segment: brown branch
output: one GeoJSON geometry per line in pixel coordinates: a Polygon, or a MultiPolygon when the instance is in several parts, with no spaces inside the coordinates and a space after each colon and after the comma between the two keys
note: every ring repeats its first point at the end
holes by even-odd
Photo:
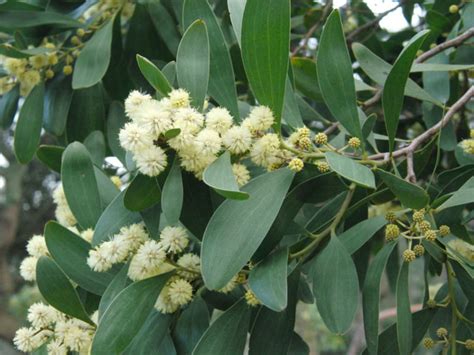
{"type": "MultiPolygon", "coordinates": [[[[435,135],[449,122],[456,112],[460,110],[463,106],[467,104],[474,95],[474,87],[471,87],[460,99],[453,104],[442,119],[438,123],[427,130],[422,134],[417,137],[407,146],[403,148],[397,150],[392,153],[392,158],[397,158],[406,155],[413,154],[420,145],[424,142],[428,140],[435,135]]],[[[382,159],[386,161],[390,159],[389,153],[380,153],[372,155],[367,158],[373,160],[378,160],[382,159]]]]}
{"type": "Polygon", "coordinates": [[[309,29],[304,38],[301,44],[299,45],[292,51],[291,56],[293,57],[297,55],[301,50],[306,48],[308,44],[309,40],[316,31],[325,20],[329,14],[329,13],[332,8],[333,0],[328,0],[323,10],[323,12],[319,20],[309,29]]]}
{"type": "Polygon", "coordinates": [[[427,51],[419,56],[415,61],[415,63],[420,63],[424,62],[428,59],[445,50],[452,47],[457,47],[470,38],[474,36],[474,27],[468,30],[462,34],[450,40],[446,41],[427,51]]]}
{"type": "Polygon", "coordinates": [[[363,108],[367,108],[375,104],[381,99],[383,90],[382,88],[381,88],[377,90],[377,92],[371,98],[367,100],[362,103],[363,108]]]}
{"type": "Polygon", "coordinates": [[[339,124],[340,123],[337,122],[333,123],[327,128],[326,129],[323,133],[327,134],[325,135],[330,135],[332,133],[338,128],[339,124]]]}
{"type": "Polygon", "coordinates": [[[406,180],[409,182],[416,183],[416,175],[414,169],[414,163],[413,152],[408,152],[407,155],[407,173],[406,180]]]}

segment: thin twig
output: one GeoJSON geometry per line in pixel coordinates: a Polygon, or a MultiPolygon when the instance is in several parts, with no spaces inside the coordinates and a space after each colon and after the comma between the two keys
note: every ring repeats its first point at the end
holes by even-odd
{"type": "Polygon", "coordinates": [[[326,129],[323,133],[327,134],[325,135],[330,135],[332,133],[338,128],[339,124],[340,123],[337,122],[333,123],[327,128],[326,129]]]}
{"type": "Polygon", "coordinates": [[[382,88],[379,88],[372,98],[369,99],[362,103],[363,108],[367,108],[375,104],[381,99],[383,90],[382,88]]]}
{"type": "Polygon", "coordinates": [[[450,40],[446,41],[427,51],[419,56],[415,61],[415,63],[420,63],[424,62],[428,59],[445,50],[452,47],[457,47],[470,38],[474,36],[474,26],[462,34],[450,40]]]}
{"type": "Polygon", "coordinates": [[[414,165],[413,152],[408,152],[407,155],[407,173],[406,180],[409,182],[416,183],[416,175],[414,169],[414,165]]]}
{"type": "MultiPolygon", "coordinates": [[[[428,140],[442,129],[452,118],[456,112],[460,110],[463,106],[467,104],[474,95],[474,87],[471,87],[459,100],[454,103],[443,118],[437,124],[433,126],[417,137],[407,146],[403,148],[397,150],[392,153],[392,158],[397,158],[411,153],[413,154],[420,145],[424,142],[428,140]]],[[[388,161],[390,158],[389,153],[380,153],[372,155],[367,158],[373,160],[378,160],[382,159],[388,161]]]]}

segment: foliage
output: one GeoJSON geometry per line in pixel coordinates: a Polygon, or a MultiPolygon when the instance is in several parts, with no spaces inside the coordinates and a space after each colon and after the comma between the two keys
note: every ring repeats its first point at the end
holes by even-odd
{"type": "Polygon", "coordinates": [[[36,158],[62,177],[55,191],[56,219],[45,226],[44,236],[33,236],[19,271],[27,281],[36,282],[46,304],[34,303],[27,316],[30,326],[19,329],[13,342],[22,351],[114,353],[242,354],[248,341],[250,355],[308,353],[308,347],[294,329],[297,303],[316,303],[325,326],[336,334],[350,333],[358,310],[363,312],[367,353],[411,353],[422,342],[428,348],[443,347],[453,353],[469,353],[473,346],[473,256],[474,152],[472,68],[474,4],[451,1],[402,1],[398,5],[409,22],[417,5],[426,13],[420,24],[391,34],[377,25],[391,10],[376,17],[363,2],[354,0],[339,10],[307,0],[246,0],[79,1],[8,1],[0,4],[1,53],[0,82],[0,126],[14,131],[14,151],[21,164],[36,158]],[[396,298],[397,322],[384,330],[379,328],[380,284],[386,271],[396,298]],[[409,277],[415,259],[423,259],[425,292],[422,309],[412,313],[409,277]],[[430,279],[442,275],[445,282],[436,294],[429,293],[430,279]],[[319,39],[315,50],[309,39],[319,39]]]}

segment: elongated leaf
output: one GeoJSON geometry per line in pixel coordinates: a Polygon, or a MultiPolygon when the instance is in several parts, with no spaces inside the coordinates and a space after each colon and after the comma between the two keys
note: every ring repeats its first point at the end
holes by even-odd
{"type": "Polygon", "coordinates": [[[26,98],[20,111],[14,137],[14,148],[15,154],[19,162],[23,164],[27,163],[32,159],[39,144],[40,139],[43,115],[44,95],[44,84],[37,84],[32,90],[26,98]]]}
{"type": "Polygon", "coordinates": [[[393,242],[392,243],[385,245],[378,253],[369,266],[365,280],[362,297],[363,303],[364,326],[367,348],[370,354],[378,354],[379,310],[380,286],[381,278],[389,257],[397,244],[393,242]]]}
{"type": "Polygon", "coordinates": [[[363,139],[357,110],[355,88],[351,61],[346,44],[340,16],[338,10],[334,10],[328,18],[324,27],[320,42],[318,46],[318,51],[316,65],[318,76],[319,85],[325,102],[333,115],[347,130],[352,135],[363,139]]]}
{"type": "Polygon", "coordinates": [[[192,353],[194,355],[224,354],[229,355],[241,355],[244,351],[247,335],[247,331],[250,320],[251,309],[246,304],[245,299],[241,299],[214,321],[201,338],[192,353]]]}
{"type": "Polygon", "coordinates": [[[381,178],[387,186],[397,197],[404,206],[408,208],[416,209],[420,209],[426,206],[429,201],[429,197],[425,190],[424,190],[418,186],[413,184],[390,173],[378,168],[377,173],[381,178]]]}
{"type": "Polygon", "coordinates": [[[285,310],[277,312],[264,307],[260,309],[257,315],[252,328],[249,344],[249,355],[267,354],[278,355],[287,355],[292,340],[295,321],[296,306],[298,299],[298,285],[300,277],[300,270],[295,270],[289,277],[287,293],[288,305],[285,310]]]}
{"type": "MultiPolygon", "coordinates": [[[[354,43],[352,46],[353,52],[358,62],[365,73],[375,82],[379,85],[384,85],[388,74],[391,70],[392,66],[376,55],[363,45],[359,43],[354,43]]],[[[420,100],[427,101],[442,107],[444,105],[427,92],[412,80],[408,78],[404,91],[406,95],[420,100]]]]}
{"type": "Polygon", "coordinates": [[[110,104],[107,120],[107,130],[106,134],[107,136],[108,144],[113,154],[125,165],[125,151],[121,146],[118,138],[120,130],[126,123],[126,119],[123,105],[119,102],[115,101],[110,104]]]}
{"type": "Polygon", "coordinates": [[[92,86],[99,82],[104,76],[110,63],[112,42],[113,25],[115,17],[112,17],[108,22],[95,32],[91,39],[87,41],[76,62],[74,69],[72,81],[72,88],[75,89],[87,88],[92,86]]]}
{"type": "MultiPolygon", "coordinates": [[[[0,54],[4,55],[11,58],[27,58],[36,55],[44,54],[52,51],[53,50],[48,48],[42,47],[38,47],[27,49],[21,49],[13,47],[10,43],[8,44],[4,44],[0,45],[0,54]]],[[[21,32],[16,32],[17,34],[21,32]]]]}
{"type": "Polygon", "coordinates": [[[130,184],[126,190],[124,198],[124,204],[126,208],[132,211],[141,211],[152,206],[160,201],[161,197],[161,190],[157,180],[155,177],[151,177],[141,174],[137,174],[130,184]]]}
{"type": "Polygon", "coordinates": [[[90,155],[85,147],[81,143],[75,142],[69,145],[63,153],[62,160],[61,176],[65,194],[68,204],[81,227],[85,228],[94,228],[102,212],[100,196],[90,155]]]}
{"type": "Polygon", "coordinates": [[[116,185],[112,182],[111,178],[104,173],[104,171],[94,166],[94,171],[100,196],[102,209],[105,209],[115,198],[120,192],[116,185]]]}
{"type": "Polygon", "coordinates": [[[105,138],[102,131],[92,131],[86,138],[83,143],[89,152],[91,156],[92,161],[94,165],[101,167],[104,161],[106,152],[106,147],[105,138]]]}
{"type": "Polygon", "coordinates": [[[358,298],[358,278],[354,262],[347,251],[337,237],[331,237],[329,244],[317,255],[312,263],[310,272],[313,282],[313,293],[315,297],[318,309],[324,322],[330,331],[341,334],[348,330],[353,320],[357,310],[358,298]]]}
{"type": "Polygon", "coordinates": [[[44,119],[44,129],[58,136],[62,135],[65,131],[69,109],[71,104],[73,92],[71,88],[71,81],[69,77],[60,75],[52,79],[52,80],[46,88],[45,96],[44,119]]]}
{"type": "Polygon", "coordinates": [[[105,272],[101,273],[95,272],[87,265],[87,259],[91,245],[77,235],[66,228],[55,222],[49,222],[45,228],[45,238],[48,250],[55,261],[70,279],[76,283],[82,288],[97,295],[102,295],[108,285],[114,276],[112,273],[105,272]]]}
{"type": "Polygon", "coordinates": [[[80,27],[84,24],[68,16],[54,12],[38,11],[19,11],[11,10],[9,11],[0,11],[0,27],[10,30],[34,27],[44,25],[54,25],[59,27],[70,28],[80,27]]]}
{"type": "Polygon", "coordinates": [[[0,100],[0,126],[3,130],[9,128],[13,121],[17,110],[19,98],[19,86],[18,84],[7,93],[3,94],[0,100]]]}
{"type": "Polygon", "coordinates": [[[235,76],[231,59],[224,35],[217,19],[212,9],[207,0],[185,0],[183,7],[183,24],[186,29],[195,20],[200,19],[205,22],[208,30],[210,50],[210,64],[209,93],[220,105],[226,107],[238,122],[239,118],[239,113],[237,101],[237,95],[234,78],[235,76]]]}
{"type": "Polygon", "coordinates": [[[288,249],[282,249],[270,255],[254,268],[251,272],[249,278],[249,285],[251,289],[260,301],[266,306],[275,312],[279,312],[286,308],[288,300],[287,295],[288,284],[287,283],[287,271],[288,249]]]}
{"type": "Polygon", "coordinates": [[[43,256],[38,260],[36,268],[36,278],[38,287],[45,300],[52,306],[62,312],[73,317],[84,321],[93,324],[86,312],[82,304],[76,291],[66,276],[63,272],[52,259],[43,256]]]}
{"type": "Polygon", "coordinates": [[[432,63],[420,63],[418,64],[413,64],[411,68],[410,72],[427,72],[450,71],[456,71],[469,70],[474,68],[474,64],[468,64],[464,65],[460,64],[454,64],[432,63]]]}
{"type": "Polygon", "coordinates": [[[137,54],[136,59],[137,57],[137,62],[141,72],[153,88],[157,91],[164,96],[167,96],[172,89],[172,87],[165,76],[163,74],[158,67],[157,67],[149,60],[141,55],[137,54]]]}
{"type": "Polygon", "coordinates": [[[49,168],[54,171],[60,173],[61,169],[61,165],[62,155],[64,151],[63,147],[54,146],[46,145],[41,145],[36,152],[37,158],[42,162],[49,168]]]}
{"type": "Polygon", "coordinates": [[[209,326],[209,312],[205,301],[200,297],[196,297],[190,305],[183,311],[178,320],[174,329],[173,336],[179,354],[191,354],[199,340],[209,326]]]}
{"type": "Polygon", "coordinates": [[[437,212],[447,208],[463,205],[474,202],[474,187],[470,187],[465,189],[456,191],[453,195],[440,206],[437,208],[437,212]]]}
{"type": "Polygon", "coordinates": [[[397,298],[397,338],[400,354],[407,354],[411,353],[411,348],[413,336],[413,327],[409,294],[409,285],[408,281],[409,273],[409,263],[404,262],[401,267],[397,281],[396,300],[397,298]]]}
{"type": "Polygon", "coordinates": [[[382,101],[385,118],[385,123],[389,140],[389,147],[391,153],[393,151],[396,133],[398,128],[399,118],[403,105],[405,88],[412,63],[418,50],[429,32],[427,31],[422,31],[413,37],[400,54],[389,73],[385,82],[383,92],[382,101]]]}
{"type": "Polygon", "coordinates": [[[282,169],[261,175],[244,186],[243,191],[249,193],[250,198],[244,201],[228,200],[224,201],[214,213],[209,222],[204,234],[201,252],[203,277],[206,285],[209,289],[220,289],[247,263],[265,237],[277,215],[294,175],[289,169],[282,169]]]}
{"type": "Polygon", "coordinates": [[[99,322],[102,317],[107,308],[108,308],[117,295],[131,283],[131,281],[128,277],[128,272],[129,264],[125,264],[121,269],[114,277],[109,284],[103,294],[100,301],[98,310],[99,314],[99,322]]]}
{"type": "Polygon", "coordinates": [[[241,42],[243,64],[251,87],[256,98],[260,104],[268,106],[273,112],[276,118],[275,128],[279,132],[283,109],[286,80],[288,69],[288,61],[290,34],[290,0],[270,0],[266,1],[254,0],[247,0],[243,17],[241,42]]]}
{"type": "Polygon", "coordinates": [[[168,329],[172,320],[170,314],[163,314],[156,310],[152,310],[145,321],[145,322],[138,333],[123,353],[125,355],[146,355],[152,353],[158,353],[164,339],[168,334],[168,329]]]}
{"type": "Polygon", "coordinates": [[[382,216],[377,216],[363,221],[357,224],[338,236],[340,241],[346,248],[351,255],[361,248],[366,242],[372,238],[375,233],[379,230],[387,223],[386,219],[382,216]]]}
{"type": "Polygon", "coordinates": [[[208,34],[206,24],[201,20],[196,20],[185,32],[178,48],[176,65],[178,82],[180,87],[185,89],[190,93],[192,100],[192,105],[201,111],[208,89],[210,66],[210,54],[208,34]]]}
{"type": "Polygon", "coordinates": [[[374,175],[370,169],[358,163],[351,159],[336,153],[332,152],[327,152],[325,155],[328,163],[332,170],[343,177],[363,187],[375,189],[375,179],[374,175]]]}
{"type": "Polygon", "coordinates": [[[163,186],[163,191],[161,196],[161,200],[162,210],[169,224],[173,225],[178,223],[181,213],[183,202],[183,184],[180,166],[180,163],[178,157],[175,157],[175,159],[165,182],[163,186]]]}
{"type": "Polygon", "coordinates": [[[241,45],[242,23],[245,8],[247,0],[227,0],[227,3],[232,24],[233,29],[238,42],[239,46],[241,45]]]}
{"type": "Polygon", "coordinates": [[[205,169],[203,176],[203,181],[217,192],[226,198],[238,200],[245,200],[249,198],[249,194],[240,191],[233,173],[232,169],[230,153],[227,151],[205,169]]]}
{"type": "Polygon", "coordinates": [[[92,354],[107,354],[111,353],[118,354],[122,352],[130,343],[134,337],[140,330],[152,310],[158,296],[164,286],[171,276],[171,272],[161,275],[133,283],[120,292],[105,311],[99,323],[92,345],[92,354]],[[129,308],[133,303],[133,313],[129,308]]]}
{"type": "Polygon", "coordinates": [[[293,88],[289,77],[287,77],[286,82],[285,94],[283,115],[283,119],[285,123],[294,128],[303,127],[304,125],[301,115],[293,88]]]}
{"type": "Polygon", "coordinates": [[[94,230],[94,234],[92,242],[93,247],[97,245],[111,237],[115,234],[118,233],[121,227],[136,223],[141,220],[140,214],[129,210],[124,205],[124,196],[126,192],[122,191],[110,204],[104,211],[100,217],[94,230]]]}

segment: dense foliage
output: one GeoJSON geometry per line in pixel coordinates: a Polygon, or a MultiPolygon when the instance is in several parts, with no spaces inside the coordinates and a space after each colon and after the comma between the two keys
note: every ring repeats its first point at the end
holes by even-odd
{"type": "Polygon", "coordinates": [[[474,54],[474,4],[450,0],[402,1],[393,9],[375,16],[363,2],[355,0],[338,10],[309,0],[154,0],[134,2],[129,0],[41,0],[25,2],[7,1],[0,4],[1,57],[0,78],[0,116],[2,128],[13,130],[15,155],[22,164],[37,158],[62,178],[54,193],[56,220],[45,225],[44,235],[33,235],[27,246],[28,255],[19,268],[26,281],[36,282],[45,302],[32,305],[28,314],[29,326],[19,329],[13,342],[24,352],[115,354],[128,353],[197,354],[307,354],[309,348],[294,329],[297,302],[316,303],[323,322],[332,333],[349,333],[357,312],[362,309],[367,353],[412,353],[419,345],[453,354],[469,354],[474,348],[474,230],[474,139],[472,70],[474,54]],[[385,272],[396,301],[396,323],[383,330],[379,325],[381,281],[385,272]],[[379,21],[399,7],[410,24],[415,8],[422,16],[416,25],[391,34],[379,28],[379,21]],[[424,284],[409,284],[410,271],[422,258],[424,284]],[[410,286],[424,290],[423,306],[412,309],[410,286]],[[434,291],[430,284],[440,276],[444,284],[434,291]],[[41,145],[46,136],[55,145],[41,145]]]}

